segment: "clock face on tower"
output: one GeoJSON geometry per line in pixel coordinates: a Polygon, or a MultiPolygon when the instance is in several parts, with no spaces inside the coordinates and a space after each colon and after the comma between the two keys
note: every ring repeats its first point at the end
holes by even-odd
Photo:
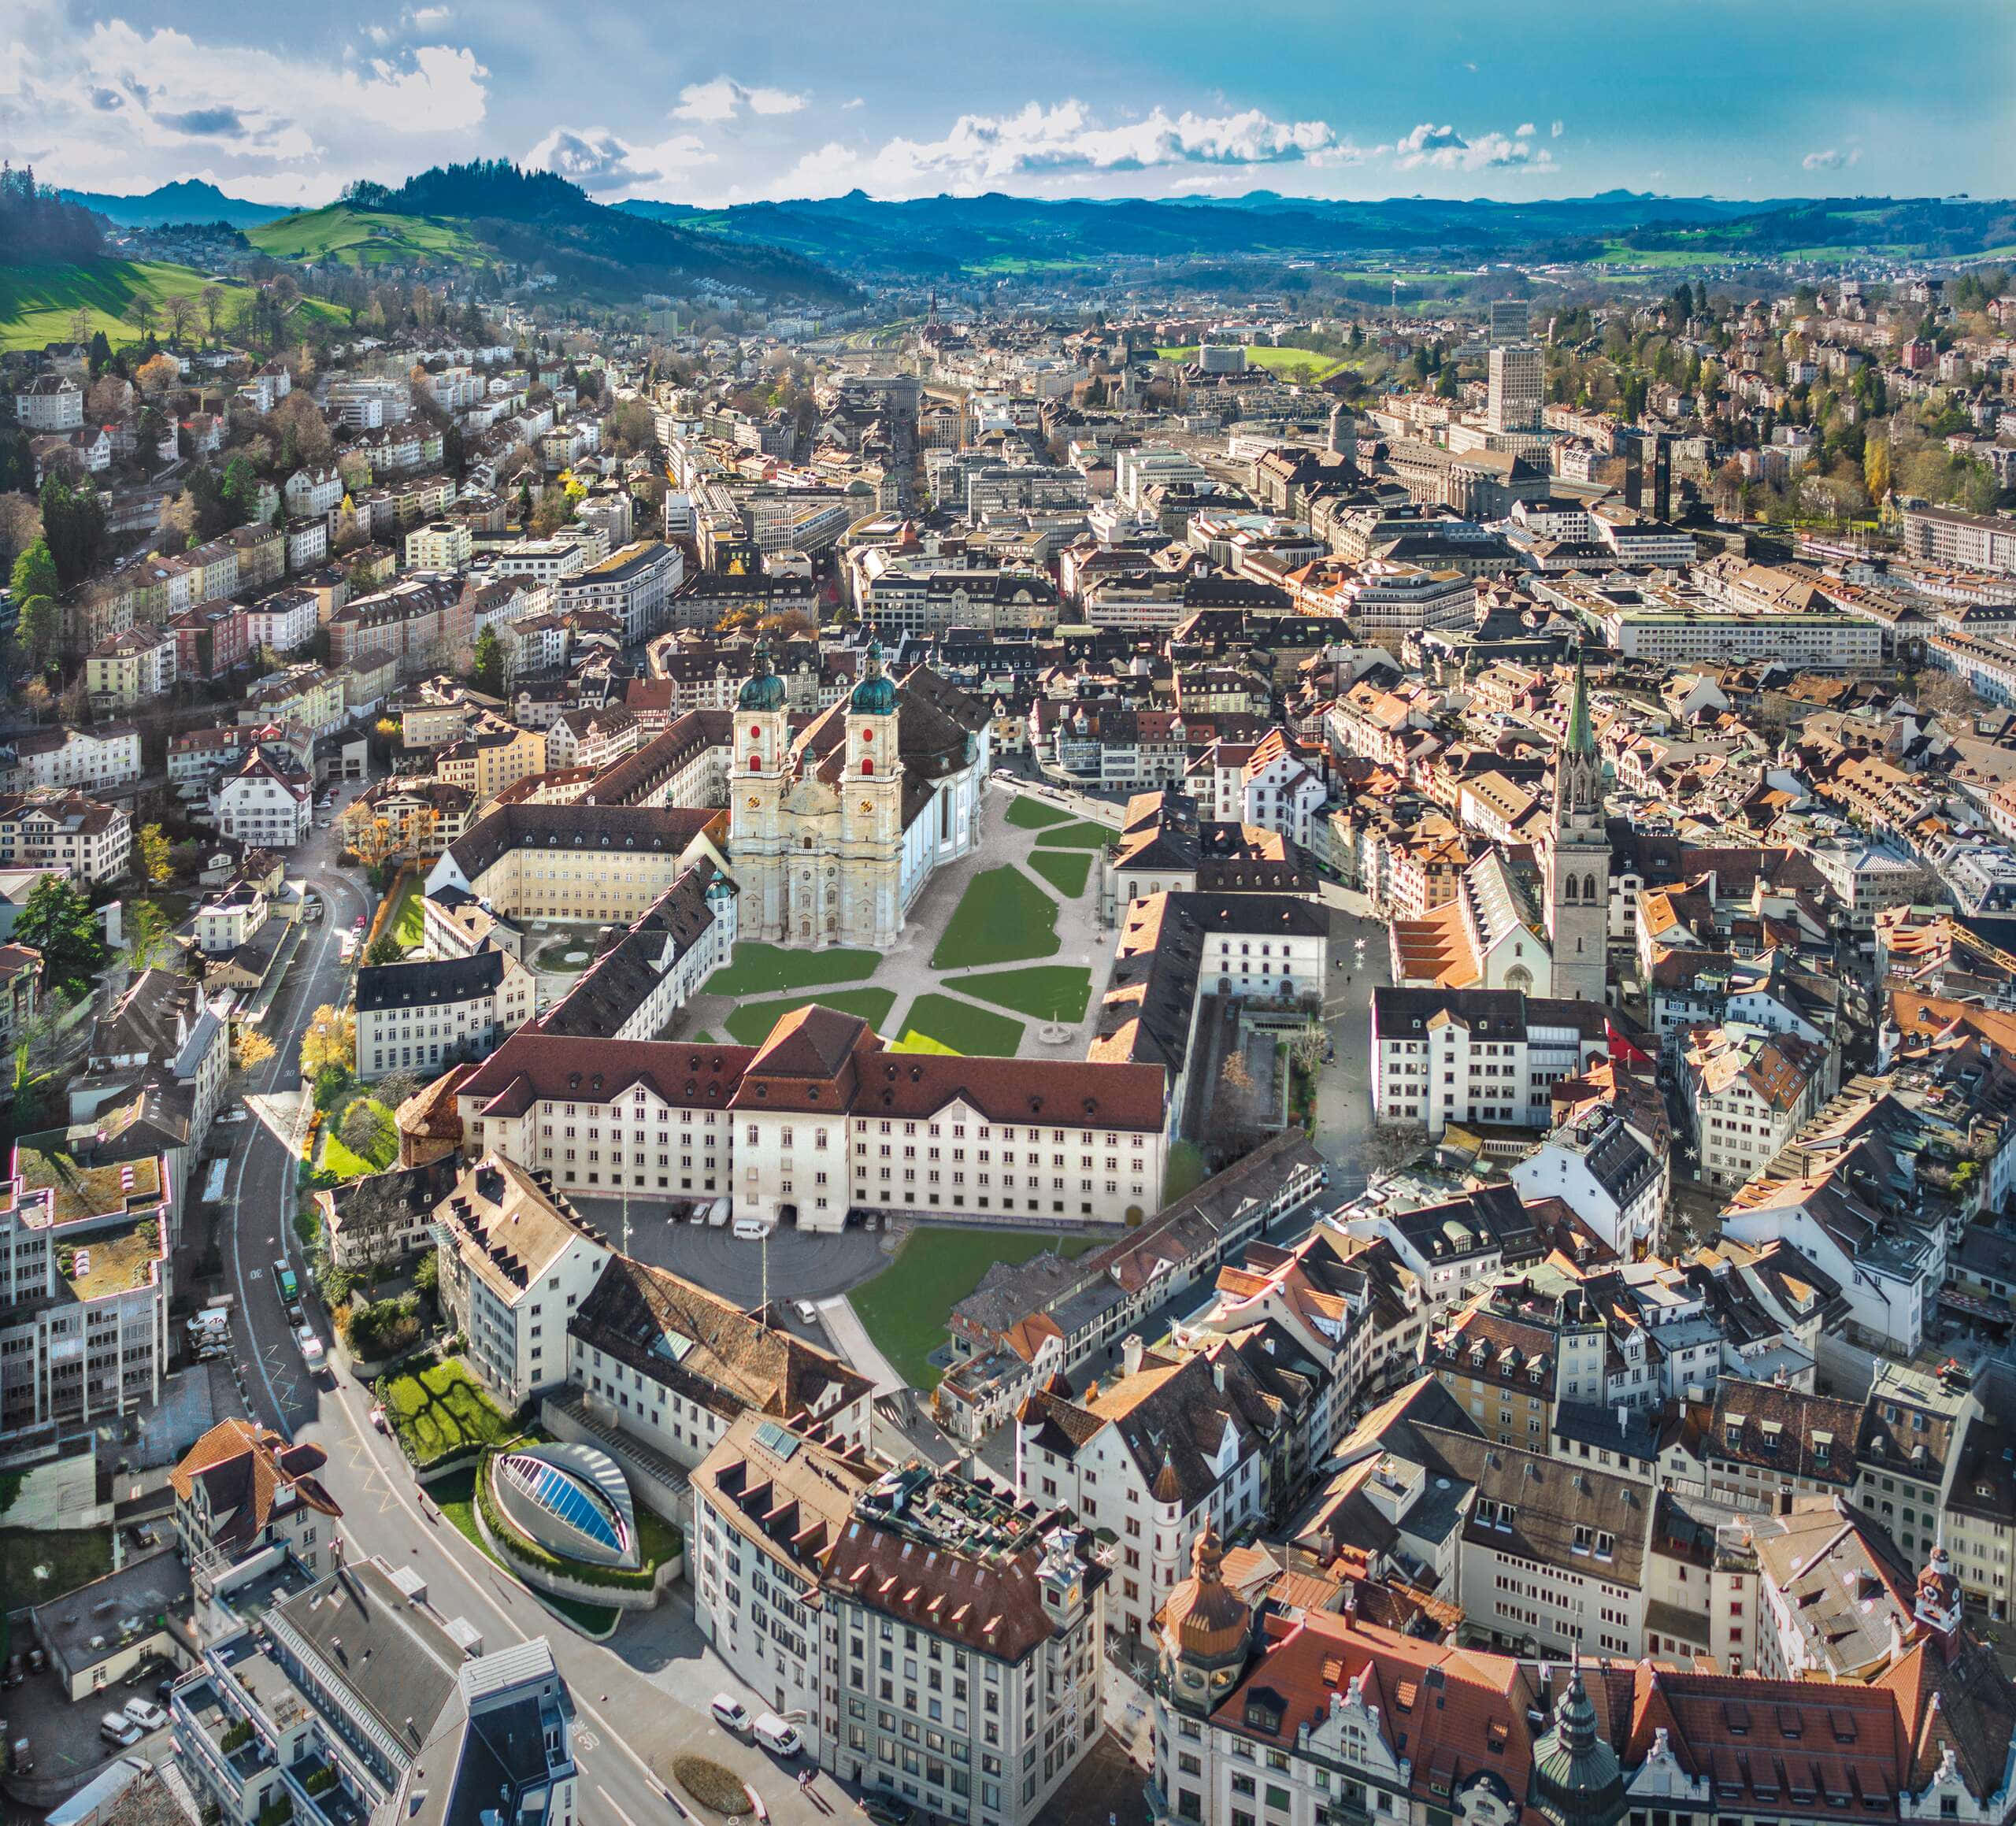
{"type": "Polygon", "coordinates": [[[748,808],[752,810],[758,809],[761,802],[758,798],[752,796],[747,802],[748,808]]]}

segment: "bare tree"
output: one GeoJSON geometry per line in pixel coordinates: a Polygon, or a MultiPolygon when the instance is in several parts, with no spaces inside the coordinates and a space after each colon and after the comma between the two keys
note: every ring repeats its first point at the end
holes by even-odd
{"type": "Polygon", "coordinates": [[[337,1194],[340,1230],[344,1240],[344,1267],[369,1278],[397,1261],[403,1250],[403,1238],[413,1221],[407,1201],[405,1171],[396,1169],[354,1181],[337,1194]]]}
{"type": "Polygon", "coordinates": [[[185,294],[170,295],[163,305],[163,314],[171,344],[179,346],[194,327],[198,316],[198,306],[195,299],[185,294]]]}

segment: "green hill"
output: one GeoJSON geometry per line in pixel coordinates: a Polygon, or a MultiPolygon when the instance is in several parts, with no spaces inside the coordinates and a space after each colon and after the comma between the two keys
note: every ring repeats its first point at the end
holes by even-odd
{"type": "MultiPolygon", "coordinates": [[[[169,262],[102,259],[76,263],[24,263],[0,265],[0,350],[37,349],[71,335],[72,316],[80,306],[91,312],[90,331],[103,331],[115,345],[138,339],[135,330],[124,320],[124,313],[135,296],[143,293],[158,307],[170,296],[197,297],[210,279],[193,269],[169,262]]],[[[226,313],[235,313],[239,298],[250,289],[239,282],[220,281],[230,299],[226,313]]],[[[306,300],[302,307],[307,313],[339,319],[340,313],[320,301],[306,300]]]]}
{"type": "Polygon", "coordinates": [[[477,242],[461,225],[441,219],[387,213],[360,211],[340,203],[314,210],[297,213],[247,231],[247,238],[255,248],[276,258],[317,261],[335,257],[351,265],[460,259],[480,251],[477,242]]]}

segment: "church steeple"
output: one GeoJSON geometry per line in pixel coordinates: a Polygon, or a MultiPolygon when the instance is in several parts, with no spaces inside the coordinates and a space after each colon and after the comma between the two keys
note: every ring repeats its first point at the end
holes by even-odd
{"type": "Polygon", "coordinates": [[[1564,739],[1556,762],[1555,807],[1557,826],[1577,814],[1600,820],[1602,810],[1602,767],[1591,714],[1584,654],[1578,645],[1571,702],[1564,739]]]}
{"type": "Polygon", "coordinates": [[[1578,646],[1571,703],[1563,740],[1556,757],[1554,801],[1544,861],[1548,886],[1547,922],[1551,945],[1552,993],[1556,998],[1602,1002],[1606,997],[1610,846],[1605,814],[1603,765],[1595,740],[1583,653],[1578,646]]]}

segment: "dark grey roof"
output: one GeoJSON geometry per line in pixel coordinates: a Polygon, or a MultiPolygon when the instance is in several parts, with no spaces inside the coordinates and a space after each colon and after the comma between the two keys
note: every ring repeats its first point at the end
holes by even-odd
{"type": "Polygon", "coordinates": [[[358,972],[354,1003],[359,1013],[465,1002],[492,994],[503,978],[506,957],[502,952],[485,948],[461,957],[365,966],[358,972]]]}
{"type": "Polygon", "coordinates": [[[677,854],[711,821],[722,815],[718,809],[513,803],[493,810],[446,852],[468,881],[473,883],[504,856],[517,848],[655,850],[677,854]]]}

